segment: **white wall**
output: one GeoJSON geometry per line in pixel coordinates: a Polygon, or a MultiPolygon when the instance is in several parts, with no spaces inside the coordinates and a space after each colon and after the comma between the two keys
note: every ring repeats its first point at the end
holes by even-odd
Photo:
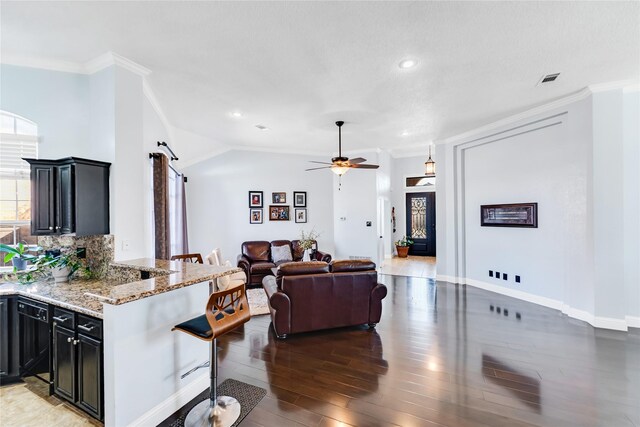
{"type": "Polygon", "coordinates": [[[621,89],[594,93],[584,92],[575,96],[574,100],[545,111],[522,116],[519,120],[452,138],[448,144],[439,145],[437,152],[444,159],[438,163],[437,208],[439,244],[437,264],[439,279],[469,284],[552,307],[599,327],[625,330],[629,324],[640,326],[638,278],[638,168],[637,91],[628,97],[621,89]],[[479,207],[483,204],[530,201],[539,203],[538,229],[480,227],[479,207]],[[488,269],[509,274],[509,281],[488,277],[488,269]],[[516,284],[513,277],[521,275],[522,283],[516,284]]]}
{"type": "MultiPolygon", "coordinates": [[[[359,170],[350,170],[340,178],[329,172],[333,176],[334,226],[334,237],[336,249],[335,259],[347,259],[351,257],[366,257],[378,263],[378,213],[377,171],[373,169],[363,169],[359,170]],[[367,221],[371,221],[371,226],[366,225],[367,221]]],[[[378,154],[374,152],[368,153],[358,153],[358,157],[363,157],[367,159],[367,163],[378,163],[378,154]]]]}
{"type": "Polygon", "coordinates": [[[39,158],[54,159],[71,156],[86,157],[98,160],[109,161],[108,148],[97,144],[90,144],[90,110],[89,106],[90,92],[89,76],[1,64],[0,69],[0,109],[25,117],[38,125],[39,139],[39,158]]]}
{"type": "Polygon", "coordinates": [[[188,167],[183,172],[188,176],[187,191],[187,203],[190,251],[208,254],[214,247],[221,247],[224,258],[235,264],[242,242],[253,240],[273,240],[284,239],[293,240],[299,238],[302,230],[309,231],[314,229],[321,234],[318,240],[319,250],[328,252],[335,256],[333,214],[333,175],[329,170],[305,171],[309,166],[308,160],[326,161],[324,159],[299,155],[241,151],[231,151],[188,167]],[[290,221],[268,221],[268,211],[272,192],[286,192],[292,216],[290,221]],[[263,224],[250,224],[248,191],[263,191],[263,224]],[[306,191],[308,223],[302,224],[294,222],[293,191],[306,191]]]}

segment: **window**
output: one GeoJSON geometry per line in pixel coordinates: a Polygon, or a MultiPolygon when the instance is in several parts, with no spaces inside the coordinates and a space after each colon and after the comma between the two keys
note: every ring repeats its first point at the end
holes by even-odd
{"type": "Polygon", "coordinates": [[[422,187],[430,187],[435,188],[435,177],[417,176],[419,177],[405,177],[405,188],[422,187]]]}
{"type": "MultiPolygon", "coordinates": [[[[22,242],[37,244],[37,238],[31,235],[30,226],[31,213],[30,196],[30,166],[21,158],[37,158],[37,127],[35,123],[8,112],[0,111],[0,243],[12,245],[22,242]]],[[[4,265],[3,259],[0,259],[0,265],[4,265]]]]}

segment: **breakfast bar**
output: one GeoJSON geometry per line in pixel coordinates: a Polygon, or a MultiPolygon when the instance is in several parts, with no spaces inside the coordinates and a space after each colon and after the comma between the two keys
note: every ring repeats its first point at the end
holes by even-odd
{"type": "Polygon", "coordinates": [[[55,334],[57,324],[65,316],[54,316],[57,312],[74,313],[77,318],[103,320],[100,326],[103,360],[103,388],[97,391],[103,394],[105,426],[156,425],[208,387],[208,370],[199,371],[181,380],[180,375],[208,359],[208,345],[171,331],[172,326],[203,313],[209,294],[209,282],[241,270],[235,268],[150,259],[138,259],[110,264],[106,279],[73,280],[69,283],[38,282],[28,285],[9,283],[0,285],[0,295],[28,299],[49,306],[51,327],[55,334]]]}

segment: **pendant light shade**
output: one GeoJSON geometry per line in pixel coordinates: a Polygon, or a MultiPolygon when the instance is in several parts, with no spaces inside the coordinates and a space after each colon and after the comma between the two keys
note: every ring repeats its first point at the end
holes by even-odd
{"type": "Polygon", "coordinates": [[[431,145],[429,145],[429,155],[428,159],[425,163],[425,176],[428,177],[435,177],[436,173],[435,162],[432,160],[431,155],[431,145]]]}

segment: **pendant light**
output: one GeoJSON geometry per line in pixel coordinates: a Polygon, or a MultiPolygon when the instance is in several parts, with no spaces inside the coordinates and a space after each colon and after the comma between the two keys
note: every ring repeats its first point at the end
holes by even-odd
{"type": "Polygon", "coordinates": [[[425,163],[425,168],[426,168],[425,172],[425,176],[428,177],[435,177],[436,173],[435,164],[431,157],[431,143],[429,146],[429,155],[428,159],[425,163]]]}

